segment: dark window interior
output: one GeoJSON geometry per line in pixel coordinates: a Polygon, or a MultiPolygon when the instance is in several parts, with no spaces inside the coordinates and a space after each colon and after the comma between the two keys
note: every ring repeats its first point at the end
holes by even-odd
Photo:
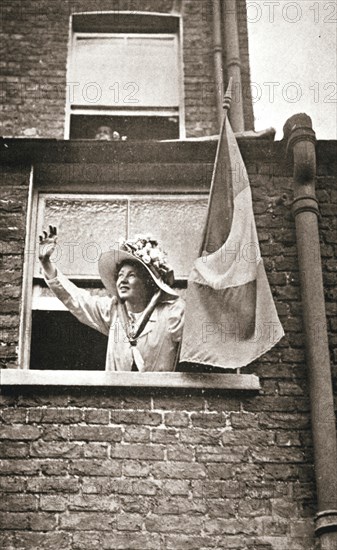
{"type": "Polygon", "coordinates": [[[127,136],[127,140],[139,140],[137,141],[148,140],[179,139],[179,116],[118,116],[86,115],[72,115],[70,125],[70,139],[95,139],[97,129],[101,126],[109,126],[113,131],[117,131],[122,136],[127,136]]]}
{"type": "MultiPolygon", "coordinates": [[[[95,330],[81,323],[69,312],[61,311],[42,311],[34,310],[32,314],[32,329],[30,369],[35,370],[105,370],[105,360],[108,340],[106,336],[95,330]]],[[[224,373],[224,369],[209,366],[186,363],[180,363],[176,370],[181,372],[218,373],[224,373]]],[[[228,369],[229,374],[234,372],[228,369]]]]}
{"type": "Polygon", "coordinates": [[[32,314],[32,329],[30,369],[67,370],[104,370],[107,345],[108,338],[101,333],[79,322],[71,313],[63,311],[42,311],[34,310],[32,314]]]}

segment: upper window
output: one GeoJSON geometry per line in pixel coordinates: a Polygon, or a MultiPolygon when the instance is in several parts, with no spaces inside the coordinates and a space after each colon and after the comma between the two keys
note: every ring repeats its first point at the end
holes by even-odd
{"type": "Polygon", "coordinates": [[[74,14],[68,76],[67,137],[78,139],[99,139],[100,129],[104,127],[110,129],[110,137],[132,140],[155,139],[175,139],[183,136],[183,108],[181,88],[181,68],[179,38],[179,18],[170,16],[119,13],[101,14],[74,14]]]}

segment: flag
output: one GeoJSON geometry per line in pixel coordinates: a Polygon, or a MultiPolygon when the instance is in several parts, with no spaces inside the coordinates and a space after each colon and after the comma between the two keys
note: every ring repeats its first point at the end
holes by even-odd
{"type": "Polygon", "coordinates": [[[194,264],[188,280],[185,323],[181,351],[180,361],[206,364],[226,368],[237,368],[247,365],[273,347],[284,334],[277,313],[261,256],[253,212],[250,186],[247,172],[234,135],[227,117],[225,117],[220,135],[211,186],[207,217],[200,254],[194,264]]]}

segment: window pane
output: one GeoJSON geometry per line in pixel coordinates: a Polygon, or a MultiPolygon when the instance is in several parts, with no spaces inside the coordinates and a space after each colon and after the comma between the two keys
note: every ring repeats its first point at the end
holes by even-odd
{"type": "Polygon", "coordinates": [[[176,198],[168,199],[144,200],[140,199],[132,201],[130,207],[130,235],[138,233],[150,233],[162,243],[163,249],[167,252],[169,261],[174,269],[176,277],[187,277],[192,267],[194,260],[198,257],[201,238],[204,225],[207,207],[207,199],[196,197],[183,197],[182,199],[176,198]]]}
{"type": "MultiPolygon", "coordinates": [[[[55,225],[58,230],[58,245],[54,257],[60,270],[67,275],[80,275],[84,277],[97,276],[97,261],[101,252],[107,251],[116,241],[120,237],[125,238],[127,234],[127,200],[119,200],[115,197],[113,201],[106,198],[100,200],[93,198],[60,198],[56,196],[43,196],[39,204],[38,229],[39,234],[50,225],[55,225]]],[[[37,260],[35,266],[35,276],[41,276],[42,271],[37,260]]]]}
{"type": "MultiPolygon", "coordinates": [[[[101,253],[110,249],[123,239],[143,233],[152,235],[159,240],[167,254],[177,277],[182,278],[187,277],[198,254],[207,208],[207,198],[195,195],[177,197],[160,195],[144,196],[139,195],[90,197],[86,196],[79,200],[77,196],[41,195],[39,206],[38,227],[38,234],[50,224],[58,227],[58,245],[54,259],[60,269],[68,276],[98,277],[97,261],[101,253]]],[[[38,261],[35,262],[35,276],[41,276],[41,270],[38,261]]]]}
{"type": "Polygon", "coordinates": [[[179,90],[177,44],[176,36],[135,36],[117,35],[85,37],[76,35],[75,38],[70,81],[70,99],[72,105],[91,107],[121,107],[125,108],[136,107],[177,107],[179,103],[179,90]]]}

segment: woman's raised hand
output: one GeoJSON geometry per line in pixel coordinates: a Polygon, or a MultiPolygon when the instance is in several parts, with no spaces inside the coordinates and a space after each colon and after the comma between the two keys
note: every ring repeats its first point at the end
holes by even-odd
{"type": "Polygon", "coordinates": [[[43,235],[39,235],[39,259],[41,263],[48,278],[52,278],[56,276],[56,268],[52,264],[50,260],[51,256],[55,250],[57,243],[57,229],[55,226],[49,225],[49,232],[43,230],[43,235]]]}

